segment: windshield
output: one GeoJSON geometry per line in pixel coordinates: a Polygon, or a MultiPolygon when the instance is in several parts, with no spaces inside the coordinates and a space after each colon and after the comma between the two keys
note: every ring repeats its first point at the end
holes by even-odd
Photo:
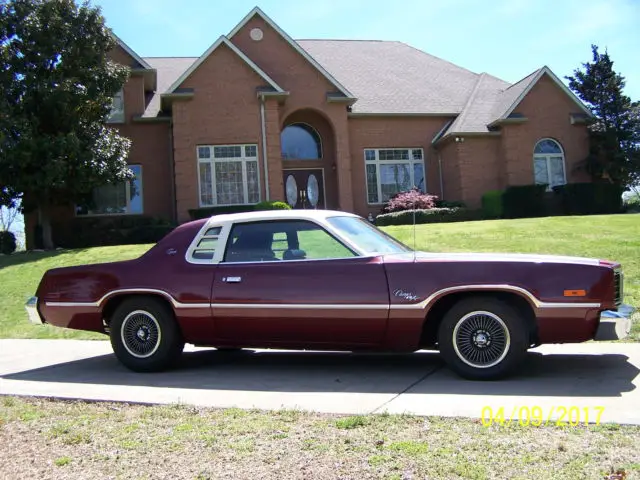
{"type": "Polygon", "coordinates": [[[413,251],[408,247],[363,219],[358,217],[337,216],[335,217],[328,217],[327,221],[343,235],[356,245],[362,250],[368,253],[400,253],[413,251]]]}

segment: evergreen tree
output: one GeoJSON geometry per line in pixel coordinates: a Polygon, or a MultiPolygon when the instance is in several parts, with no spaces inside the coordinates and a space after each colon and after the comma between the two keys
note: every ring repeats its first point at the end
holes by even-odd
{"type": "Polygon", "coordinates": [[[585,162],[586,169],[596,179],[603,179],[624,188],[637,184],[640,179],[640,106],[638,102],[634,102],[622,92],[625,86],[625,78],[613,69],[613,62],[607,52],[599,53],[598,46],[592,44],[592,62],[583,63],[583,69],[574,69],[574,76],[567,76],[570,88],[589,106],[594,116],[589,125],[590,152],[585,162]]]}

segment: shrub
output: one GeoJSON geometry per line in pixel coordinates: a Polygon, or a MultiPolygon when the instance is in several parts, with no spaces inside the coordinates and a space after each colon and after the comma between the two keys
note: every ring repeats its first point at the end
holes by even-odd
{"type": "Polygon", "coordinates": [[[507,187],[502,196],[502,210],[504,218],[517,218],[543,216],[546,212],[545,194],[547,185],[543,184],[534,184],[530,185],[523,185],[507,187]]]}
{"type": "Polygon", "coordinates": [[[482,211],[485,218],[501,218],[503,215],[503,190],[493,190],[485,193],[482,197],[482,211]]]}
{"type": "MultiPolygon", "coordinates": [[[[479,212],[467,209],[459,208],[433,208],[429,209],[415,209],[415,224],[442,223],[475,220],[481,219],[479,212]]],[[[378,215],[375,220],[376,226],[401,225],[409,225],[413,224],[414,214],[414,210],[401,211],[378,215]]]]}
{"type": "Polygon", "coordinates": [[[285,202],[279,201],[264,201],[255,205],[255,210],[290,210],[291,206],[285,202]]]}
{"type": "Polygon", "coordinates": [[[465,203],[461,201],[454,201],[436,200],[435,203],[435,208],[467,208],[465,203]]]}
{"type": "Polygon", "coordinates": [[[624,207],[625,211],[632,213],[636,212],[640,212],[640,195],[638,194],[634,194],[625,199],[624,203],[624,207]]]}
{"type": "Polygon", "coordinates": [[[256,204],[247,205],[225,206],[204,207],[195,209],[188,210],[191,219],[194,220],[206,218],[217,215],[225,214],[249,212],[259,210],[292,209],[287,203],[279,201],[263,201],[256,204]]]}
{"type": "Polygon", "coordinates": [[[623,189],[618,186],[606,183],[575,183],[554,187],[553,191],[560,196],[560,202],[563,212],[570,215],[578,215],[620,213],[623,207],[622,194],[623,189]]]}
{"type": "Polygon", "coordinates": [[[54,245],[65,248],[84,248],[96,246],[105,246],[131,244],[155,243],[172,231],[175,225],[163,219],[147,216],[139,216],[92,217],[77,217],[65,222],[52,225],[54,245]]]}
{"type": "Polygon", "coordinates": [[[10,231],[0,231],[0,253],[7,255],[11,254],[16,251],[17,246],[16,239],[14,233],[10,231]]]}
{"type": "Polygon", "coordinates": [[[234,213],[238,213],[245,212],[254,211],[255,209],[254,205],[240,205],[238,206],[227,206],[205,207],[194,209],[189,209],[188,212],[192,220],[207,218],[216,215],[234,213]]]}
{"type": "Polygon", "coordinates": [[[416,188],[410,189],[412,190],[397,193],[388,200],[382,210],[383,213],[388,213],[417,209],[430,209],[435,207],[436,196],[421,192],[416,188]]]}

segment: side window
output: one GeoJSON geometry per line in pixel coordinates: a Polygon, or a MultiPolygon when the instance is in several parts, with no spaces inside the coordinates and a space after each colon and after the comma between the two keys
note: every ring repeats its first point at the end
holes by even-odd
{"type": "Polygon", "coordinates": [[[303,229],[297,232],[298,234],[299,248],[306,253],[306,259],[332,259],[353,257],[357,255],[335,238],[319,226],[314,225],[313,228],[303,229]]]}
{"type": "Polygon", "coordinates": [[[271,221],[244,223],[237,224],[232,228],[224,258],[224,262],[249,262],[286,261],[312,259],[332,259],[353,257],[357,255],[315,223],[306,221],[292,220],[290,221],[271,221]]]}
{"type": "Polygon", "coordinates": [[[218,245],[218,238],[221,231],[221,227],[213,227],[208,229],[207,229],[196,245],[192,250],[191,257],[194,260],[212,260],[218,245]]]}
{"type": "Polygon", "coordinates": [[[107,121],[110,123],[124,123],[125,119],[124,102],[124,94],[123,89],[120,89],[115,95],[112,100],[112,106],[110,114],[107,121]]]}

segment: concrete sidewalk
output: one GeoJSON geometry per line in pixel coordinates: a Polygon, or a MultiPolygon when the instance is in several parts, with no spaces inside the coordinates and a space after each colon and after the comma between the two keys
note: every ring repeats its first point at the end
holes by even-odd
{"type": "Polygon", "coordinates": [[[580,423],[584,423],[586,408],[591,422],[597,417],[594,407],[605,407],[599,421],[640,425],[640,344],[611,344],[549,345],[531,351],[519,375],[509,379],[495,382],[473,382],[460,379],[445,367],[436,352],[420,352],[409,355],[388,355],[250,350],[233,353],[187,347],[179,368],[168,372],[152,374],[138,374],[125,369],[114,357],[108,342],[61,340],[0,340],[0,394],[150,403],[185,403],[203,406],[270,409],[293,408],[329,413],[348,414],[389,412],[479,418],[486,406],[495,414],[502,406],[506,418],[523,416],[518,408],[540,407],[545,418],[557,419],[563,408],[580,407],[580,423]]]}

